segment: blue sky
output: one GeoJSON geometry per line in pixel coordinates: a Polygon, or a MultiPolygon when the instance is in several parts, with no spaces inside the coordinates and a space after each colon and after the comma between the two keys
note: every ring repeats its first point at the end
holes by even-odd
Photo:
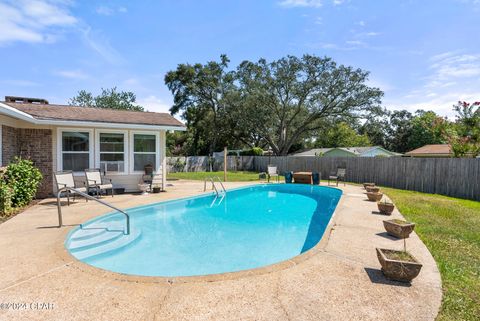
{"type": "Polygon", "coordinates": [[[340,63],[362,68],[371,72],[370,82],[385,92],[383,103],[389,109],[431,109],[442,115],[453,116],[451,106],[458,100],[480,100],[480,0],[423,0],[413,1],[391,0],[364,1],[346,0],[268,0],[144,1],[0,0],[0,96],[15,95],[47,98],[52,103],[66,103],[79,89],[86,89],[98,94],[101,88],[117,87],[135,92],[139,102],[151,111],[167,111],[173,100],[163,81],[166,72],[175,68],[178,63],[194,63],[217,59],[223,52],[229,56],[233,67],[245,59],[256,60],[262,57],[271,60],[290,54],[301,55],[305,53],[330,56],[340,63]]]}

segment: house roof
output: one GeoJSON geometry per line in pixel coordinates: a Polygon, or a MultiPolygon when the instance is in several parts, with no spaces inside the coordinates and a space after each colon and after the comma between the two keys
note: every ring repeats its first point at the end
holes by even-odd
{"type": "Polygon", "coordinates": [[[371,150],[376,149],[381,149],[388,153],[392,155],[401,155],[397,153],[396,153],[386,150],[380,146],[358,146],[354,147],[347,147],[325,148],[317,148],[306,150],[293,154],[293,156],[312,156],[321,155],[329,152],[336,149],[337,150],[342,150],[355,155],[360,156],[365,153],[371,150]]]}
{"type": "Polygon", "coordinates": [[[14,110],[10,110],[10,114],[15,117],[15,110],[19,112],[18,114],[24,116],[28,115],[42,123],[48,124],[51,121],[80,122],[126,124],[153,126],[159,127],[160,126],[176,128],[182,130],[186,127],[182,123],[167,113],[145,112],[130,111],[110,109],[51,104],[35,103],[1,102],[0,105],[7,106],[13,108],[14,110]]]}
{"type": "Polygon", "coordinates": [[[432,144],[430,145],[425,145],[421,147],[411,151],[410,151],[404,154],[407,156],[411,156],[428,155],[436,156],[441,155],[446,155],[448,156],[452,154],[450,145],[448,144],[432,144]]]}
{"type": "Polygon", "coordinates": [[[292,156],[315,156],[323,154],[331,150],[333,148],[316,148],[312,149],[309,149],[294,153],[292,156]]]}

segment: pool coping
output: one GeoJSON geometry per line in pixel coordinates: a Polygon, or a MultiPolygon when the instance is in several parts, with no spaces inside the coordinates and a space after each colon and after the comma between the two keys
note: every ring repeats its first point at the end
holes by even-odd
{"type": "MultiPolygon", "coordinates": [[[[77,227],[73,226],[62,230],[55,245],[54,252],[64,263],[83,272],[106,278],[122,281],[138,283],[168,283],[166,284],[179,283],[216,282],[220,281],[239,279],[252,276],[256,276],[266,274],[291,268],[308,260],[319,253],[324,252],[329,240],[337,219],[338,213],[345,208],[345,193],[340,188],[329,186],[322,186],[320,187],[335,189],[341,191],[340,198],[320,240],[315,246],[307,251],[287,260],[261,267],[239,271],[205,275],[169,277],[163,276],[148,276],[134,275],[111,271],[90,265],[79,260],[72,255],[65,247],[65,242],[68,235],[77,227]]],[[[146,204],[138,207],[147,206],[158,203],[157,204],[175,202],[184,199],[189,199],[201,197],[209,194],[212,192],[206,192],[194,196],[177,198],[161,202],[155,202],[150,204],[146,204]]],[[[232,191],[232,190],[248,188],[260,184],[251,184],[240,187],[226,189],[232,191]]],[[[105,213],[86,222],[92,222],[111,213],[105,213]]],[[[267,186],[272,184],[263,184],[267,186]]]]}

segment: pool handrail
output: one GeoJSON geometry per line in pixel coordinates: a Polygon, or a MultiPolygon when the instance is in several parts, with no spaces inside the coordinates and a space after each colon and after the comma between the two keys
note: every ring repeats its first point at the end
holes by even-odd
{"type": "Polygon", "coordinates": [[[219,192],[215,184],[215,179],[219,182],[222,188],[224,194],[225,192],[226,194],[226,190],[223,184],[218,176],[212,176],[210,177],[206,177],[204,180],[204,192],[206,191],[206,187],[207,181],[210,181],[212,184],[212,190],[215,190],[216,195],[218,196],[219,194],[219,192]]]}
{"type": "Polygon", "coordinates": [[[226,190],[222,182],[219,177],[220,176],[214,176],[213,179],[217,179],[217,180],[220,184],[222,188],[224,193],[226,193],[226,190]]]}
{"type": "Polygon", "coordinates": [[[57,201],[58,217],[59,223],[58,227],[62,227],[63,226],[63,222],[61,208],[61,204],[60,197],[62,192],[67,192],[72,191],[86,198],[97,202],[101,204],[117,211],[124,215],[125,215],[126,221],[126,233],[124,230],[123,234],[125,235],[129,235],[130,233],[130,218],[128,214],[124,211],[114,206],[95,197],[89,195],[74,188],[65,185],[64,187],[60,188],[57,192],[57,201]]]}

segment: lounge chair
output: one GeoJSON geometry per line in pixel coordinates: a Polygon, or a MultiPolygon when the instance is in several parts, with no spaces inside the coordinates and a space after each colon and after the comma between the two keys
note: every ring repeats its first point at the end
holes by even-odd
{"type": "Polygon", "coordinates": [[[268,166],[267,171],[267,182],[270,182],[270,178],[272,177],[276,177],[277,179],[277,184],[279,181],[279,175],[276,166],[268,166]]]}
{"type": "MultiPolygon", "coordinates": [[[[80,192],[86,193],[87,192],[87,188],[85,186],[81,187],[77,187],[74,179],[73,172],[71,171],[59,171],[54,173],[54,177],[57,188],[57,194],[60,189],[61,189],[65,187],[73,188],[79,191],[80,192]]],[[[65,193],[67,197],[67,203],[69,206],[70,202],[70,195],[74,196],[73,197],[74,202],[75,201],[75,197],[78,193],[74,192],[76,191],[67,190],[65,193]]],[[[87,202],[88,202],[88,198],[85,198],[87,202]]],[[[83,184],[85,185],[84,181],[83,184]]]]}
{"type": "Polygon", "coordinates": [[[96,191],[97,197],[101,195],[103,190],[107,195],[107,190],[111,190],[112,198],[114,194],[112,180],[105,177],[101,175],[101,172],[99,168],[93,169],[85,169],[85,175],[87,184],[87,188],[88,192],[96,191]]]}
{"type": "Polygon", "coordinates": [[[343,181],[345,187],[345,180],[346,172],[346,168],[337,168],[337,172],[336,174],[334,173],[328,177],[328,185],[330,185],[330,180],[332,180],[336,182],[336,186],[338,186],[338,182],[341,181],[343,181]]]}

